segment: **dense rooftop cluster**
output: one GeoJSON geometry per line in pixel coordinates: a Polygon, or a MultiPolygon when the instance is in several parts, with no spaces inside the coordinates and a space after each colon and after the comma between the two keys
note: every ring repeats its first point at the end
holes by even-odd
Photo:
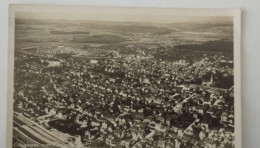
{"type": "Polygon", "coordinates": [[[75,60],[76,57],[62,58],[55,55],[49,56],[45,54],[31,54],[20,52],[16,61],[15,74],[14,110],[21,113],[47,128],[53,128],[76,137],[80,137],[80,141],[77,141],[76,145],[82,145],[93,147],[106,147],[106,145],[121,147],[154,147],[199,148],[203,147],[208,148],[221,147],[225,148],[234,147],[234,101],[233,90],[229,89],[233,84],[233,68],[226,65],[227,61],[221,56],[203,57],[195,62],[191,63],[184,60],[176,61],[167,61],[145,56],[125,55],[94,59],[87,57],[83,60],[75,60]]]}

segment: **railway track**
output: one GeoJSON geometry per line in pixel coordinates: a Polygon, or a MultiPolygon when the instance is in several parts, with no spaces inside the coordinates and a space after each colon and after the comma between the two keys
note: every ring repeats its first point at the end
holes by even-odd
{"type": "Polygon", "coordinates": [[[54,132],[48,130],[43,127],[37,123],[27,118],[20,114],[15,112],[13,118],[13,126],[14,124],[13,133],[14,147],[21,147],[21,145],[33,145],[37,147],[38,144],[39,146],[40,147],[45,145],[49,145],[45,147],[60,147],[66,144],[69,137],[69,136],[64,134],[63,136],[60,134],[58,135],[54,132]]]}

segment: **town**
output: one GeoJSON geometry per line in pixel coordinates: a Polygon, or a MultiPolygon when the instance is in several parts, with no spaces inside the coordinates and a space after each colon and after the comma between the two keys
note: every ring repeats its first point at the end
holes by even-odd
{"type": "Polygon", "coordinates": [[[142,148],[150,147],[167,148],[234,148],[234,75],[232,58],[220,52],[216,54],[204,54],[194,57],[171,60],[160,58],[166,54],[156,47],[151,49],[132,47],[128,47],[124,49],[116,48],[111,48],[102,53],[92,52],[99,49],[82,50],[77,48],[60,45],[44,50],[35,47],[31,47],[16,52],[14,79],[14,125],[15,141],[25,141],[24,143],[50,144],[54,147],[118,147],[127,148],[131,147],[142,148]]]}

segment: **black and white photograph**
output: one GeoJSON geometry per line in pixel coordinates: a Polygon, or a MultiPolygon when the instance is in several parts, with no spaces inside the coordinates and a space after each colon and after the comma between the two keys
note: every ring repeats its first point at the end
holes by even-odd
{"type": "Polygon", "coordinates": [[[10,9],[9,47],[8,110],[8,142],[10,147],[17,148],[29,148],[33,147],[46,148],[168,148],[240,148],[241,129],[240,82],[240,10],[234,9],[180,9],[116,7],[77,6],[12,5],[10,9]]]}

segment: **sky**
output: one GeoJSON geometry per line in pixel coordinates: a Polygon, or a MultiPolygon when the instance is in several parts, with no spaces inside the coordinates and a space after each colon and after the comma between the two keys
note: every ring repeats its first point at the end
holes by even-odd
{"type": "Polygon", "coordinates": [[[226,15],[225,10],[221,11],[222,10],[212,10],[208,9],[202,11],[198,9],[194,10],[188,9],[173,9],[151,8],[141,8],[119,7],[75,7],[61,6],[57,7],[53,6],[35,6],[31,7],[25,6],[28,8],[22,7],[18,7],[15,11],[15,17],[18,19],[33,19],[64,20],[82,20],[105,21],[133,22],[140,22],[163,23],[167,23],[200,22],[208,22],[217,23],[215,22],[224,23],[232,23],[233,17],[229,15],[225,16],[226,15]]]}

